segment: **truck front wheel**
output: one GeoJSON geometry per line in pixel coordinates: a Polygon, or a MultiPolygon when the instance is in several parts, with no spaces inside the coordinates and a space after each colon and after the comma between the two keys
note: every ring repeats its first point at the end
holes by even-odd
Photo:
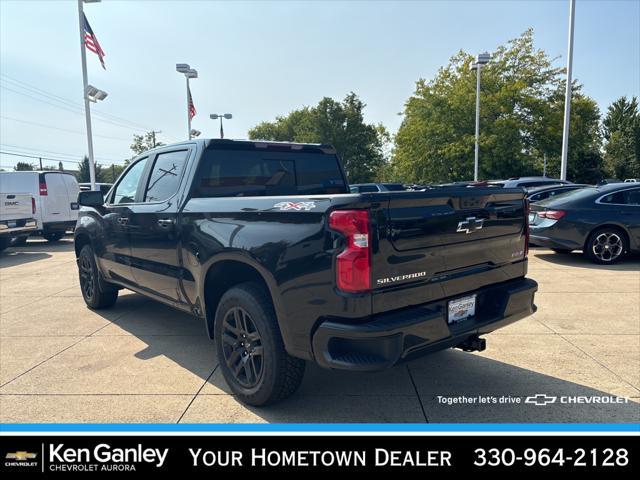
{"type": "Polygon", "coordinates": [[[78,257],[79,279],[82,295],[87,306],[92,309],[101,309],[108,308],[114,305],[118,296],[118,290],[115,286],[108,284],[101,279],[97,266],[93,250],[90,245],[86,245],[82,248],[78,257]]]}
{"type": "Polygon", "coordinates": [[[304,361],[291,356],[286,352],[270,298],[261,286],[255,283],[243,283],[230,289],[222,296],[215,315],[214,336],[216,343],[218,361],[224,377],[232,391],[240,400],[250,405],[263,406],[277,402],[293,394],[299,386],[303,378],[305,365],[304,361]]]}

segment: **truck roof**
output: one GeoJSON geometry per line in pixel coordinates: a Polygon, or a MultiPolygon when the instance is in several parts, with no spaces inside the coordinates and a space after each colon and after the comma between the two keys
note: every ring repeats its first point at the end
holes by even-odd
{"type": "Polygon", "coordinates": [[[227,148],[234,149],[251,149],[262,148],[285,149],[307,151],[314,151],[329,154],[336,154],[335,148],[331,144],[309,143],[287,142],[265,140],[227,139],[202,138],[204,139],[194,139],[161,146],[152,150],[174,146],[187,145],[195,143],[199,144],[204,148],[218,148],[223,149],[227,148]]]}

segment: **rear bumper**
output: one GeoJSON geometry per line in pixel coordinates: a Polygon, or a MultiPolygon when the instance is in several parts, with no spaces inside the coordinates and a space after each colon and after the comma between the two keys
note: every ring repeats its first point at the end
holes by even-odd
{"type": "Polygon", "coordinates": [[[36,230],[36,219],[21,219],[19,220],[12,220],[0,221],[0,236],[14,236],[22,234],[26,234],[36,230]]]}
{"type": "Polygon", "coordinates": [[[550,248],[567,249],[574,250],[582,248],[582,245],[576,242],[570,240],[555,238],[547,237],[547,236],[531,234],[530,237],[530,243],[538,246],[550,248]]]}
{"type": "Polygon", "coordinates": [[[68,221],[47,222],[43,224],[42,232],[66,232],[67,230],[71,230],[75,228],[77,222],[73,220],[68,221]]]}
{"type": "Polygon", "coordinates": [[[373,316],[368,322],[355,324],[331,320],[323,321],[316,330],[312,340],[314,356],[317,363],[327,368],[367,371],[374,371],[387,368],[399,362],[428,353],[456,346],[473,336],[485,334],[510,324],[535,312],[534,295],[537,290],[537,282],[527,278],[522,278],[480,289],[461,296],[476,294],[476,315],[456,324],[449,325],[447,321],[447,305],[450,298],[409,308],[373,316]]]}

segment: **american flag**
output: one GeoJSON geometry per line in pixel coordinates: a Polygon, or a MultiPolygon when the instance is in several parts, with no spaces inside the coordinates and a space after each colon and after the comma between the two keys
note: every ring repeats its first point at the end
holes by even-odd
{"type": "Polygon", "coordinates": [[[191,120],[194,116],[195,116],[197,112],[193,102],[192,96],[190,90],[190,88],[188,88],[188,102],[189,116],[191,120]]]}
{"type": "Polygon", "coordinates": [[[97,38],[94,33],[86,17],[83,12],[83,17],[84,39],[84,43],[87,49],[98,55],[101,63],[102,67],[106,70],[104,59],[105,54],[100,45],[97,38]]]}

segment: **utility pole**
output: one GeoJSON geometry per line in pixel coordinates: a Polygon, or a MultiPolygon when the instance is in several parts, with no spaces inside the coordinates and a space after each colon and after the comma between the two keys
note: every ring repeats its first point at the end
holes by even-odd
{"type": "Polygon", "coordinates": [[[84,30],[84,25],[83,0],[78,0],[78,9],[79,27],[81,54],[81,58],[83,79],[83,97],[85,109],[85,113],[87,137],[91,191],[96,189],[95,168],[92,135],[92,131],[89,99],[87,95],[88,80],[85,45],[84,30]]]}
{"type": "Polygon", "coordinates": [[[544,156],[543,173],[543,177],[545,177],[547,176],[546,171],[547,173],[547,156],[545,152],[544,156]]]}
{"type": "Polygon", "coordinates": [[[564,121],[562,143],[561,170],[561,180],[567,180],[568,149],[570,120],[570,111],[572,92],[572,74],[573,52],[574,31],[575,11],[575,0],[570,0],[569,27],[567,70],[564,116],[564,121]]]}
{"type": "Polygon", "coordinates": [[[156,134],[158,134],[163,133],[160,131],[151,131],[152,137],[152,148],[155,148],[156,146],[156,134]]]}
{"type": "Polygon", "coordinates": [[[42,159],[43,158],[39,157],[39,162],[40,170],[43,170],[42,159]]]}

